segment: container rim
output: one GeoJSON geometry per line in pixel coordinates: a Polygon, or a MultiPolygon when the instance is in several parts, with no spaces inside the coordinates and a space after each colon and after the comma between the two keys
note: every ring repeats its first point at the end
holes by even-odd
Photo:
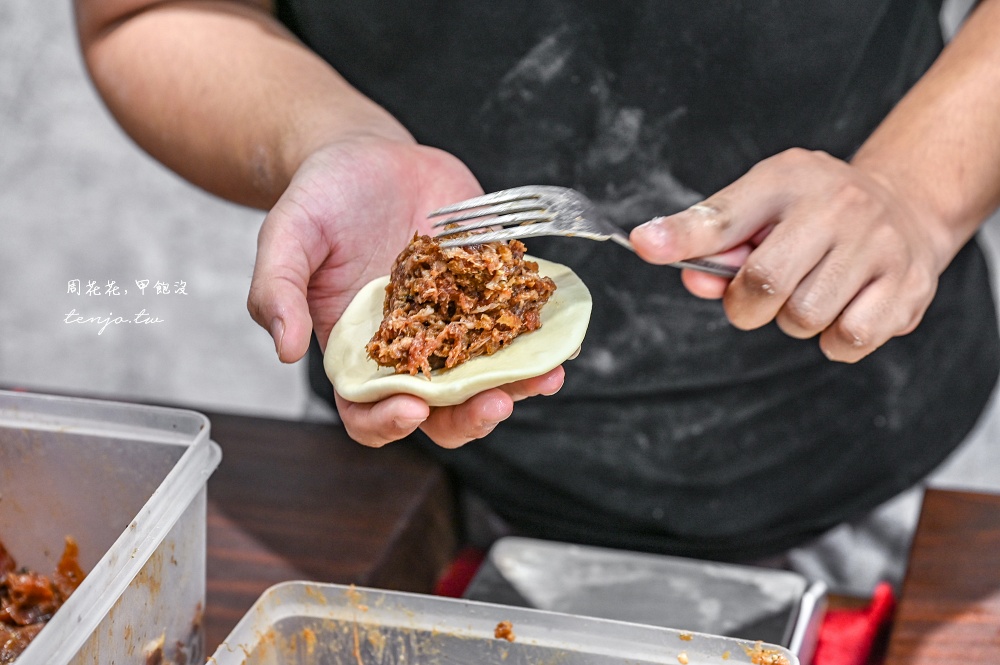
{"type": "Polygon", "coordinates": [[[0,391],[0,423],[7,424],[15,417],[34,426],[66,427],[76,433],[99,434],[189,446],[184,452],[130,523],[87,575],[77,590],[56,613],[40,634],[46,638],[34,640],[17,660],[18,665],[65,665],[70,662],[122,595],[205,485],[221,460],[221,448],[209,439],[210,425],[207,416],[191,410],[90,399],[0,391]],[[119,417],[118,427],[108,432],[101,428],[101,417],[119,417]],[[127,432],[131,422],[141,426],[134,437],[127,432]],[[75,412],[83,407],[94,411],[81,418],[75,412]],[[15,395],[20,403],[13,411],[8,406],[15,395]],[[153,426],[142,426],[144,417],[153,426]],[[170,427],[171,418],[179,427],[170,427]],[[25,403],[30,403],[36,410],[29,409],[25,403]]]}
{"type": "MultiPolygon", "coordinates": [[[[753,641],[635,623],[469,600],[337,584],[302,581],[289,581],[273,585],[262,594],[218,648],[210,661],[222,665],[242,664],[275,623],[291,617],[301,617],[353,621],[363,618],[365,623],[451,634],[472,638],[495,639],[494,631],[499,620],[511,620],[519,641],[551,648],[653,663],[675,663],[679,651],[687,651],[693,663],[747,663],[744,648],[752,649],[758,644],[753,641]],[[731,651],[731,658],[722,655],[731,651]]],[[[790,665],[799,665],[799,657],[780,645],[762,644],[762,648],[772,649],[786,657],[790,665]]]]}
{"type": "Polygon", "coordinates": [[[78,397],[31,392],[0,390],[0,425],[14,427],[29,426],[33,429],[48,430],[64,430],[75,433],[167,443],[194,444],[209,437],[210,425],[208,417],[192,409],[169,406],[151,405],[88,397],[78,397]]]}

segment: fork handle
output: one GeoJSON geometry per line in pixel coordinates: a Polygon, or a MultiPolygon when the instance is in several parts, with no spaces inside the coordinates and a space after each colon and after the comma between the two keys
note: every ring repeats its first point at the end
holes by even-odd
{"type": "Polygon", "coordinates": [[[687,260],[668,264],[679,269],[690,269],[727,278],[733,278],[737,273],[740,268],[725,265],[702,259],[691,259],[687,260]]]}
{"type": "MultiPolygon", "coordinates": [[[[669,264],[671,266],[680,269],[690,269],[732,279],[737,273],[739,268],[725,265],[704,259],[698,259],[696,258],[669,264]]],[[[614,233],[609,238],[634,252],[634,247],[630,241],[624,234],[614,233]]]]}

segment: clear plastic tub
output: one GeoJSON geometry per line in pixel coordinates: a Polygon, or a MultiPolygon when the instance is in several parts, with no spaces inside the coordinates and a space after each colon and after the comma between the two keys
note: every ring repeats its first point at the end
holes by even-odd
{"type": "Polygon", "coordinates": [[[798,659],[786,648],[731,638],[630,623],[471,601],[326,584],[291,582],[273,586],[252,607],[208,662],[213,665],[459,665],[534,665],[539,664],[578,665],[678,665],[730,665],[753,662],[753,652],[775,654],[774,662],[798,665],[798,659]],[[497,625],[504,620],[510,622],[514,641],[496,637],[497,625]]]}
{"type": "Polygon", "coordinates": [[[775,643],[789,648],[804,663],[811,663],[826,606],[826,586],[794,572],[524,538],[507,536],[495,542],[464,595],[468,599],[703,632],[775,643]]]}
{"type": "Polygon", "coordinates": [[[86,579],[18,659],[17,665],[87,665],[203,662],[204,656],[202,620],[205,596],[206,522],[206,482],[222,457],[218,446],[210,440],[208,418],[192,411],[92,400],[0,391],[0,537],[19,564],[46,574],[54,570],[67,535],[76,539],[86,579]]]}

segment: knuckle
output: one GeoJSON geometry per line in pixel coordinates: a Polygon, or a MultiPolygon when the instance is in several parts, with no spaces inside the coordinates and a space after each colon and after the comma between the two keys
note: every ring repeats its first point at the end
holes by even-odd
{"type": "Polygon", "coordinates": [[[776,156],[782,162],[788,165],[793,166],[801,165],[803,162],[810,161],[814,158],[813,152],[804,148],[798,147],[793,147],[783,151],[776,156]]]}
{"type": "Polygon", "coordinates": [[[395,439],[393,439],[386,437],[374,436],[360,442],[367,447],[375,448],[379,448],[383,447],[395,439]]]}
{"type": "Polygon", "coordinates": [[[344,427],[351,439],[362,445],[367,447],[378,448],[384,446],[388,441],[385,437],[358,427],[356,425],[345,420],[344,427]]]}
{"type": "Polygon", "coordinates": [[[821,158],[821,156],[826,154],[821,151],[808,149],[801,147],[795,147],[785,150],[789,157],[789,158],[797,160],[797,163],[809,163],[814,162],[821,158]]]}
{"type": "Polygon", "coordinates": [[[870,352],[874,347],[874,335],[870,326],[858,317],[844,317],[831,327],[834,336],[837,341],[853,353],[870,352]]]}
{"type": "Polygon", "coordinates": [[[765,325],[777,317],[786,297],[785,289],[779,284],[776,272],[762,263],[746,264],[731,284],[723,298],[723,305],[728,319],[737,329],[750,330],[765,325]]]}
{"type": "Polygon", "coordinates": [[[776,270],[768,265],[758,261],[754,261],[745,265],[744,269],[737,277],[743,290],[752,297],[763,298],[775,298],[783,293],[780,276],[776,270]]]}
{"type": "Polygon", "coordinates": [[[909,270],[903,292],[911,294],[918,300],[925,300],[929,302],[933,297],[937,290],[938,280],[937,276],[929,268],[914,266],[909,270]]]}
{"type": "Polygon", "coordinates": [[[250,315],[255,321],[260,322],[262,315],[262,307],[259,287],[255,284],[251,284],[246,303],[247,309],[250,315]]]}
{"type": "Polygon", "coordinates": [[[478,440],[487,437],[498,425],[498,423],[482,423],[477,427],[475,432],[469,435],[469,440],[478,440]]]}
{"type": "Polygon", "coordinates": [[[273,317],[281,315],[284,309],[275,301],[275,292],[262,281],[255,278],[251,281],[246,303],[247,310],[253,320],[266,329],[271,325],[273,317]]]}
{"type": "Polygon", "coordinates": [[[893,221],[893,217],[884,200],[869,188],[866,184],[845,171],[834,175],[834,179],[830,186],[830,196],[827,204],[830,214],[839,223],[863,224],[868,235],[867,242],[898,242],[898,230],[893,221]]]}
{"type": "MultiPolygon", "coordinates": [[[[898,231],[890,225],[886,224],[878,224],[868,232],[867,241],[869,246],[880,248],[884,250],[892,250],[897,247],[900,239],[898,231]]],[[[909,258],[905,252],[893,251],[889,251],[884,255],[886,259],[897,266],[904,266],[909,262],[909,258]]]]}
{"type": "Polygon", "coordinates": [[[802,337],[815,335],[828,328],[841,312],[845,294],[843,286],[850,271],[849,261],[833,254],[824,262],[820,277],[807,286],[801,284],[788,299],[781,312],[782,321],[790,328],[794,328],[801,332],[802,337]]]}
{"type": "Polygon", "coordinates": [[[730,228],[734,222],[731,203],[725,195],[715,195],[689,208],[695,215],[687,217],[686,225],[692,228],[696,226],[710,231],[724,231],[730,228]]]}
{"type": "Polygon", "coordinates": [[[439,447],[446,449],[456,449],[461,447],[475,439],[476,437],[467,436],[455,437],[453,436],[447,437],[431,438],[439,447]]]}
{"type": "Polygon", "coordinates": [[[851,178],[842,178],[837,185],[834,197],[838,208],[856,211],[860,209],[864,209],[873,207],[874,200],[871,193],[862,184],[851,178]]]}
{"type": "Polygon", "coordinates": [[[830,317],[817,307],[814,298],[793,298],[786,302],[779,315],[779,325],[786,333],[794,337],[810,337],[824,330],[830,324],[830,317]]]}
{"type": "Polygon", "coordinates": [[[904,302],[900,302],[891,313],[893,324],[891,331],[892,336],[899,336],[908,334],[914,330],[922,320],[935,295],[936,287],[936,280],[929,279],[927,285],[923,288],[914,287],[911,291],[907,291],[911,296],[904,302]]]}
{"type": "Polygon", "coordinates": [[[897,335],[905,335],[914,331],[921,322],[926,311],[926,305],[914,312],[904,324],[898,332],[897,335]]]}
{"type": "Polygon", "coordinates": [[[860,360],[872,352],[874,348],[857,342],[855,338],[846,339],[843,332],[835,326],[830,326],[820,337],[819,345],[821,350],[828,359],[835,362],[854,363],[860,360]]]}
{"type": "Polygon", "coordinates": [[[456,426],[454,422],[445,422],[443,419],[431,419],[419,427],[435,444],[441,448],[448,449],[456,449],[475,439],[475,435],[471,434],[456,426]]]}
{"type": "Polygon", "coordinates": [[[794,147],[785,150],[764,161],[784,170],[795,171],[814,165],[817,161],[819,157],[819,152],[799,147],[794,147]]]}
{"type": "Polygon", "coordinates": [[[850,364],[857,363],[871,353],[872,349],[861,349],[851,346],[846,346],[842,344],[832,343],[827,339],[820,339],[820,349],[830,361],[850,364]]]}

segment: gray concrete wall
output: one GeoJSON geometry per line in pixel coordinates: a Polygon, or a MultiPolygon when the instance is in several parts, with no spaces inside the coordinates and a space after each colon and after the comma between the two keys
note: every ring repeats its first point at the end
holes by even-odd
{"type": "Polygon", "coordinates": [[[0,173],[0,281],[4,305],[0,310],[0,383],[44,389],[78,391],[298,418],[305,408],[306,390],[302,366],[283,366],[276,361],[270,337],[253,323],[244,307],[262,213],[228,204],[188,185],[141,152],[115,125],[86,79],[71,26],[71,3],[6,0],[0,3],[0,173]],[[101,334],[99,325],[63,323],[73,309],[88,317],[128,316],[145,310],[162,323],[109,325],[101,334]],[[102,296],[67,294],[69,280],[94,281],[101,287],[102,296]],[[185,281],[187,295],[153,293],[157,280],[171,285],[185,281]],[[108,281],[119,285],[119,296],[106,295],[108,281]],[[150,280],[144,296],[135,280],[150,280]]]}

